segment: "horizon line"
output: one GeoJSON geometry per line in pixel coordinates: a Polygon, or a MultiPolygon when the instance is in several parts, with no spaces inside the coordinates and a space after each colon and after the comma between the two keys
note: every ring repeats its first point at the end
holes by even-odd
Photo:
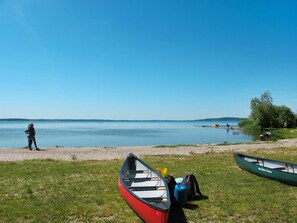
{"type": "Polygon", "coordinates": [[[220,117],[218,118],[212,118],[192,119],[106,119],[86,118],[0,118],[0,121],[124,121],[122,122],[127,121],[125,122],[132,121],[130,122],[135,121],[202,121],[221,120],[233,119],[238,120],[246,119],[248,118],[236,117],[220,117]]]}

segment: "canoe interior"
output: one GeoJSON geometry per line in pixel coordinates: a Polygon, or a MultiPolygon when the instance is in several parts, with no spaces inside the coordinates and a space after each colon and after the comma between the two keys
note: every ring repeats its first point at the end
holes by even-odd
{"type": "Polygon", "coordinates": [[[124,186],[131,194],[149,205],[161,210],[168,210],[170,206],[170,201],[168,189],[167,184],[157,171],[150,167],[140,160],[133,156],[127,158],[120,172],[120,177],[122,182],[124,186]]]}
{"type": "Polygon", "coordinates": [[[273,160],[265,159],[254,157],[247,156],[240,154],[239,156],[244,160],[250,163],[252,163],[256,165],[261,167],[265,167],[270,169],[277,170],[290,173],[294,173],[297,174],[297,165],[293,164],[286,163],[273,160]]]}

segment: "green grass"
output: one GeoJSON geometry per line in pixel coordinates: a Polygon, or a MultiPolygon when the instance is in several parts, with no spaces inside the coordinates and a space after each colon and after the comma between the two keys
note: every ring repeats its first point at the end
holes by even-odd
{"type": "MultiPolygon", "coordinates": [[[[103,161],[74,161],[69,162],[48,160],[34,160],[32,161],[10,162],[0,162],[0,222],[102,222],[106,223],[141,222],[121,197],[118,191],[117,178],[123,160],[103,161]]],[[[194,154],[188,156],[175,155],[153,156],[146,156],[142,158],[153,167],[166,166],[169,174],[175,177],[181,177],[190,172],[194,173],[199,182],[201,191],[210,198],[206,200],[191,201],[189,208],[182,209],[189,223],[194,222],[297,222],[297,208],[296,204],[297,196],[297,187],[290,186],[274,181],[256,176],[238,168],[235,163],[231,152],[220,153],[194,154]]],[[[248,154],[295,163],[297,163],[297,148],[279,148],[270,150],[247,151],[248,154]]]]}
{"type": "Polygon", "coordinates": [[[279,139],[296,138],[297,138],[297,129],[295,128],[285,128],[281,129],[276,129],[272,130],[272,137],[277,140],[279,139]]]}

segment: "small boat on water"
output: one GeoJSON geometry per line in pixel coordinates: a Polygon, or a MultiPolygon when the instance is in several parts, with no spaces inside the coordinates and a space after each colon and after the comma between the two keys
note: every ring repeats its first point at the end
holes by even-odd
{"type": "Polygon", "coordinates": [[[169,215],[170,203],[171,205],[169,190],[165,179],[161,176],[159,172],[141,160],[136,156],[134,154],[130,153],[127,157],[120,171],[118,179],[118,184],[120,193],[127,203],[133,210],[144,222],[149,223],[167,223],[169,215]]]}
{"type": "Polygon", "coordinates": [[[234,158],[236,162],[239,167],[257,175],[265,177],[271,179],[279,181],[286,184],[297,186],[297,166],[296,164],[292,164],[280,161],[273,160],[256,157],[246,155],[238,153],[234,153],[234,158]]]}

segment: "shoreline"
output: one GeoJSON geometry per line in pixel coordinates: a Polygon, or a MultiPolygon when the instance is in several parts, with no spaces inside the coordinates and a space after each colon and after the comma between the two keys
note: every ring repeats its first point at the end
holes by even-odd
{"type": "Polygon", "coordinates": [[[133,153],[140,157],[144,155],[189,155],[194,153],[199,154],[210,152],[237,151],[241,151],[263,149],[268,149],[282,147],[297,147],[297,138],[292,139],[286,139],[273,142],[259,142],[236,144],[221,145],[217,144],[201,144],[190,146],[164,147],[146,146],[100,147],[61,147],[41,148],[41,151],[30,150],[26,149],[0,148],[0,161],[17,161],[39,159],[48,159],[68,161],[80,160],[104,160],[125,159],[128,153],[133,153]]]}

